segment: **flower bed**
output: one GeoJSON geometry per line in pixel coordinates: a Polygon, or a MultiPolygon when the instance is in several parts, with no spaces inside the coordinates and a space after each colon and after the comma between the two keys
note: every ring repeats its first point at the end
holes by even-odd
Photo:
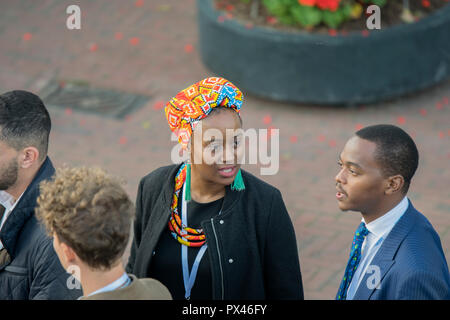
{"type": "Polygon", "coordinates": [[[366,29],[366,21],[368,14],[365,13],[368,6],[372,4],[378,5],[381,9],[381,27],[385,28],[399,24],[415,22],[447,4],[450,0],[414,0],[408,1],[398,0],[283,0],[214,0],[216,9],[224,12],[225,16],[234,18],[256,26],[264,26],[285,31],[297,31],[301,30],[312,31],[319,33],[334,33],[333,29],[345,33],[351,31],[361,31],[366,29]]]}

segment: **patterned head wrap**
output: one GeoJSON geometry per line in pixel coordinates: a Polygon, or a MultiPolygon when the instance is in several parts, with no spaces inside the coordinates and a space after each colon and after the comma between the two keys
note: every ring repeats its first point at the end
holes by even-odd
{"type": "Polygon", "coordinates": [[[243,94],[239,89],[226,79],[219,77],[209,77],[190,86],[180,92],[168,102],[165,108],[165,114],[171,131],[177,135],[179,143],[186,149],[191,137],[192,133],[199,121],[207,117],[213,108],[221,106],[230,108],[239,113],[243,102],[243,94]]]}

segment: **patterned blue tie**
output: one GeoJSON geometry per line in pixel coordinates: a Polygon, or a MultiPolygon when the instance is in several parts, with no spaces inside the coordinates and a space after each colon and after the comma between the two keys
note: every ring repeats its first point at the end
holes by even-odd
{"type": "Polygon", "coordinates": [[[352,280],[354,274],[357,268],[361,258],[361,248],[364,240],[369,231],[367,229],[363,221],[361,223],[355,233],[352,244],[350,255],[343,279],[342,279],[339,290],[336,297],[336,300],[346,300],[347,292],[349,286],[352,280]]]}

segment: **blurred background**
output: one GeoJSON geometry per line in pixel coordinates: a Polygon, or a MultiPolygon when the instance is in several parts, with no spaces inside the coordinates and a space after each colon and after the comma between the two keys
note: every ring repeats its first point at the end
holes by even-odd
{"type": "MultiPolygon", "coordinates": [[[[53,125],[50,141],[49,155],[56,166],[67,164],[73,166],[99,166],[125,179],[128,194],[134,201],[140,178],[160,166],[171,164],[170,152],[175,143],[170,140],[170,133],[164,114],[164,104],[180,90],[212,74],[200,59],[196,2],[192,0],[112,0],[82,1],[50,0],[2,1],[0,16],[0,93],[15,89],[29,90],[41,96],[49,108],[53,125]],[[66,8],[73,3],[81,7],[81,30],[68,30],[66,8]]],[[[425,214],[439,233],[447,260],[450,254],[450,80],[430,88],[398,99],[376,104],[331,107],[327,106],[275,102],[246,94],[242,114],[245,128],[276,128],[280,130],[280,168],[278,174],[271,176],[260,176],[258,165],[243,165],[245,169],[280,189],[296,231],[306,299],[334,299],[346,264],[353,233],[362,217],[357,212],[340,212],[336,204],[334,178],[338,171],[337,158],[348,138],[357,130],[368,125],[386,123],[399,125],[415,139],[420,155],[420,164],[409,192],[409,197],[417,209],[425,214]]]]}

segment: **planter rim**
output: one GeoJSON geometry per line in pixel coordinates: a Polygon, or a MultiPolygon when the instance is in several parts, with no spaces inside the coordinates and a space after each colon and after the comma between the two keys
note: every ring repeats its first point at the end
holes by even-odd
{"type": "MultiPolygon", "coordinates": [[[[304,42],[309,40],[315,42],[322,40],[328,44],[337,43],[341,43],[347,41],[353,41],[357,38],[365,39],[376,38],[382,36],[387,36],[396,37],[401,36],[405,33],[414,32],[432,25],[437,26],[444,23],[450,19],[450,3],[422,19],[416,22],[409,24],[400,24],[385,28],[371,30],[365,29],[358,31],[350,31],[345,35],[340,35],[334,36],[326,34],[322,34],[306,32],[292,32],[270,28],[268,27],[254,26],[250,29],[245,27],[239,20],[234,19],[226,20],[221,23],[222,27],[231,31],[238,31],[252,36],[271,37],[280,41],[300,41],[304,42]],[[364,30],[370,31],[370,36],[365,36],[360,33],[364,30]]],[[[213,16],[216,20],[222,15],[221,11],[216,10],[212,5],[213,0],[197,0],[198,10],[205,11],[206,15],[213,16]]]]}

